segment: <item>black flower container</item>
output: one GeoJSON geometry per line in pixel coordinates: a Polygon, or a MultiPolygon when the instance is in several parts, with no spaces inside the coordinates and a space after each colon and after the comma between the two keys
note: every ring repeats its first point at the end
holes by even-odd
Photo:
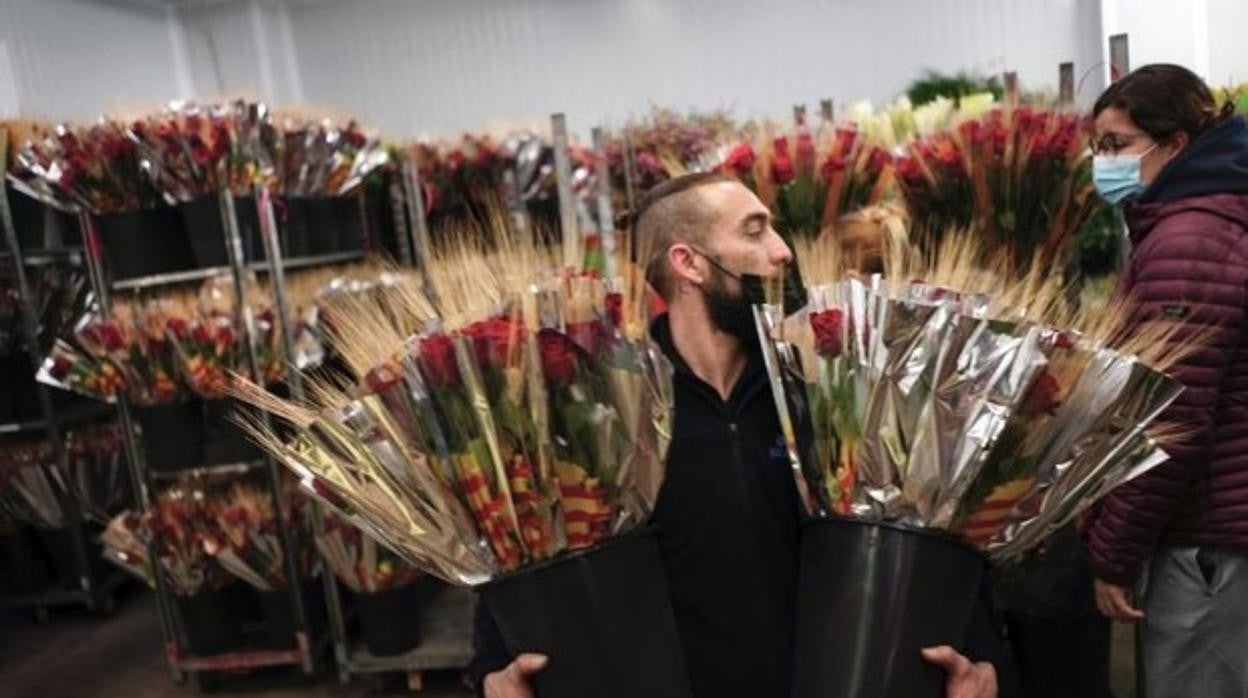
{"type": "Polygon", "coordinates": [[[200,656],[217,654],[238,650],[240,641],[239,622],[230,601],[228,589],[206,589],[188,596],[174,596],[174,605],[179,617],[184,647],[189,653],[200,656]]]}
{"type": "Polygon", "coordinates": [[[96,220],[107,268],[111,271],[113,281],[119,281],[161,273],[183,271],[198,268],[197,258],[185,230],[180,210],[172,206],[138,211],[98,215],[96,220]]]}
{"type": "Polygon", "coordinates": [[[478,588],[512,653],[536,652],[549,656],[549,664],[533,679],[540,698],[638,698],[689,698],[690,689],[656,538],[652,531],[645,530],[611,540],[597,547],[498,578],[478,588]]]}
{"type": "Polygon", "coordinates": [[[982,555],[967,544],[937,532],[888,523],[834,518],[812,521],[803,528],[799,576],[794,693],[795,698],[938,698],[944,696],[945,676],[943,670],[922,660],[921,648],[945,644],[961,649],[986,566],[982,555]]]}
{"type": "Polygon", "coordinates": [[[134,416],[141,429],[145,461],[148,469],[154,472],[173,472],[205,465],[205,422],[202,401],[192,400],[161,405],[134,408],[134,416]]]}
{"type": "Polygon", "coordinates": [[[422,639],[420,616],[423,596],[419,585],[409,585],[404,587],[371,593],[356,594],[355,601],[359,619],[361,636],[369,653],[377,657],[403,654],[419,646],[422,639]]]}

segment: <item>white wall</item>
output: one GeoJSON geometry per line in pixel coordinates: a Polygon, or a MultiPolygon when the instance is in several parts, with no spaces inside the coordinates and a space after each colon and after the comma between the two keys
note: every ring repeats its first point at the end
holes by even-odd
{"type": "Polygon", "coordinates": [[[278,104],[291,104],[303,101],[298,65],[295,60],[293,39],[291,35],[287,6],[283,3],[246,0],[242,2],[185,7],[176,10],[185,44],[194,95],[204,100],[239,96],[262,99],[278,104]]]}
{"type": "MultiPolygon", "coordinates": [[[[797,0],[765,4],[756,0],[421,0],[358,0],[348,3],[292,1],[290,15],[305,98],[312,103],[347,107],[386,131],[404,135],[475,128],[495,119],[544,121],[551,111],[566,110],[573,130],[585,133],[592,124],[616,122],[647,109],[650,103],[685,108],[732,107],[739,117],[786,114],[791,104],[831,97],[841,104],[866,98],[878,104],[895,98],[922,69],[997,71],[1016,69],[1025,87],[1056,87],[1058,63],[1073,59],[1078,75],[1100,61],[1098,5],[1084,0],[797,0]]],[[[1082,85],[1086,97],[1093,98],[1101,87],[1099,72],[1082,85]]]]}
{"type": "Polygon", "coordinates": [[[1165,60],[1191,66],[1215,84],[1248,81],[1248,0],[874,0],[785,0],[767,4],[753,0],[231,0],[190,4],[168,13],[136,0],[0,0],[0,42],[6,45],[14,85],[7,96],[26,116],[85,119],[103,112],[153,107],[172,98],[247,95],[282,105],[299,103],[336,108],[396,136],[458,132],[502,120],[544,123],[551,111],[566,110],[573,130],[585,134],[591,125],[617,123],[655,103],[683,109],[729,107],[740,117],[784,115],[792,104],[832,97],[840,106],[866,97],[878,104],[891,100],[922,70],[997,72],[1016,69],[1025,88],[1055,88],[1058,62],[1074,60],[1081,102],[1093,99],[1104,85],[1105,36],[1123,31],[1130,35],[1132,65],[1165,60]]]}
{"type": "Polygon", "coordinates": [[[6,45],[18,103],[23,116],[56,119],[90,119],[105,111],[124,112],[155,106],[179,94],[178,78],[171,56],[170,34],[164,11],[135,6],[80,0],[0,0],[0,40],[6,45]]]}
{"type": "Polygon", "coordinates": [[[1209,0],[1209,53],[1210,63],[1207,78],[1213,86],[1235,85],[1248,82],[1248,0],[1209,0]]]}

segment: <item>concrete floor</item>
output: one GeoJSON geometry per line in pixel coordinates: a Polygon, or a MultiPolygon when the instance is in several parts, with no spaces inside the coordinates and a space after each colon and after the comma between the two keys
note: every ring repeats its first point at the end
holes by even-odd
{"type": "MultiPolygon", "coordinates": [[[[36,623],[31,614],[0,614],[0,696],[7,698],[87,698],[122,696],[129,698],[181,698],[203,694],[191,683],[174,685],[162,655],[159,624],[154,600],[147,592],[132,588],[121,594],[117,611],[108,617],[98,617],[76,608],[53,609],[47,623],[36,623]]],[[[402,677],[359,677],[344,687],[329,669],[323,669],[321,676],[309,678],[296,675],[233,678],[231,687],[212,691],[210,695],[276,698],[355,698],[414,695],[404,689],[402,677]]],[[[1132,630],[1129,626],[1115,625],[1111,664],[1114,698],[1135,698],[1132,630]]],[[[471,698],[455,672],[426,674],[424,691],[417,695],[432,698],[471,698]]]]}
{"type": "MultiPolygon", "coordinates": [[[[180,698],[203,695],[192,681],[180,686],[173,683],[162,653],[160,628],[155,602],[149,593],[132,588],[120,594],[117,611],[106,617],[95,616],[80,609],[67,608],[53,609],[46,624],[36,623],[31,613],[0,613],[0,696],[7,698],[180,698]]],[[[463,687],[456,671],[425,674],[425,690],[416,695],[406,691],[402,676],[382,677],[357,677],[350,685],[342,686],[333,672],[323,668],[320,676],[308,678],[283,669],[284,675],[228,677],[227,686],[205,695],[224,697],[237,696],[273,698],[352,698],[417,695],[432,698],[470,698],[472,694],[463,687]]]]}

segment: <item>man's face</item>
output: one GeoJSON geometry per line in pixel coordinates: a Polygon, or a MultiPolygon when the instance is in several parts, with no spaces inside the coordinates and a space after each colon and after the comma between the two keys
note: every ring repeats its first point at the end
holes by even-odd
{"type": "Polygon", "coordinates": [[[748,188],[737,182],[724,182],[705,186],[700,191],[704,204],[711,213],[701,245],[692,246],[682,243],[673,246],[673,251],[679,258],[674,260],[683,277],[700,286],[727,284],[737,296],[740,291],[739,282],[716,270],[703,254],[713,256],[720,265],[736,275],[755,275],[765,278],[777,278],[792,258],[792,251],[772,226],[770,212],[748,188]]]}

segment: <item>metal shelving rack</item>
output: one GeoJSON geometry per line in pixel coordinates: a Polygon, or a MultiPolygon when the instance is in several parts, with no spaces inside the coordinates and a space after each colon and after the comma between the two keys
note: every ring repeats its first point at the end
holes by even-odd
{"type": "MultiPolygon", "coordinates": [[[[108,284],[98,230],[90,213],[79,215],[92,285],[101,315],[106,319],[111,313],[111,299],[113,291],[131,291],[202,280],[221,274],[230,274],[234,286],[236,319],[243,330],[241,339],[248,348],[248,366],[254,378],[259,375],[254,342],[255,326],[246,295],[248,272],[271,275],[287,357],[291,356],[285,312],[284,270],[347,262],[363,258],[363,251],[296,258],[283,263],[269,192],[260,189],[256,199],[260,212],[263,241],[267,252],[267,261],[250,263],[245,260],[234,197],[227,191],[218,194],[229,266],[153,275],[108,284]]],[[[288,585],[295,631],[291,650],[246,650],[203,656],[189,654],[179,640],[179,620],[173,608],[172,597],[162,574],[154,574],[166,657],[174,680],[181,683],[187,673],[290,665],[299,666],[306,675],[313,672],[318,649],[308,634],[307,609],[298,584],[288,520],[280,519],[279,538],[284,550],[287,578],[296,582],[288,585]]],[[[141,511],[151,510],[151,487],[157,482],[193,474],[243,474],[263,468],[276,511],[280,511],[280,465],[269,458],[251,462],[213,465],[167,473],[151,473],[145,466],[142,445],[134,436],[134,418],[125,396],[119,396],[116,406],[125,428],[131,477],[141,511]]],[[[152,549],[150,559],[157,559],[152,549]]]]}
{"type": "MultiPolygon", "coordinates": [[[[35,594],[0,598],[0,608],[32,608],[40,620],[45,618],[49,608],[57,606],[83,604],[88,610],[110,612],[114,606],[113,591],[127,580],[119,571],[108,568],[103,579],[92,578],[90,562],[90,551],[83,527],[84,519],[76,498],[70,495],[66,500],[67,527],[70,531],[79,578],[79,589],[51,589],[35,594]]],[[[7,162],[8,132],[0,128],[0,225],[3,229],[5,248],[3,256],[11,261],[21,303],[22,335],[31,363],[31,376],[38,372],[40,364],[37,320],[26,275],[26,266],[75,262],[80,253],[75,250],[42,251],[32,258],[24,258],[8,201],[7,162]]],[[[62,431],[63,423],[53,408],[51,394],[45,385],[35,384],[42,419],[0,424],[0,434],[11,434],[44,432],[56,464],[51,466],[64,472],[67,464],[62,431]]],[[[98,409],[85,409],[74,412],[72,422],[83,421],[108,414],[98,409]]]]}

